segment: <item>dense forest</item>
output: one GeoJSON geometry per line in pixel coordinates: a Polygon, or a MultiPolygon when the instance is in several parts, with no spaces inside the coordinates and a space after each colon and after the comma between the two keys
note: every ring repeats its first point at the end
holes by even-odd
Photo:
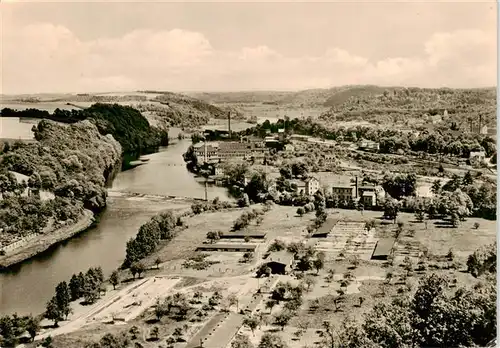
{"type": "Polygon", "coordinates": [[[4,147],[0,155],[0,192],[2,199],[0,203],[0,235],[4,241],[32,233],[40,233],[47,226],[57,227],[58,224],[77,219],[84,208],[97,212],[106,205],[105,183],[119,167],[122,149],[119,143],[110,135],[102,136],[95,125],[87,120],[69,125],[43,120],[34,128],[35,138],[39,141],[34,143],[19,143],[4,147]],[[54,192],[55,199],[41,200],[40,191],[54,192]],[[25,175],[29,178],[27,182],[19,181],[14,177],[13,172],[25,175]]]}
{"type": "Polygon", "coordinates": [[[124,152],[135,152],[164,145],[168,145],[168,131],[165,129],[160,129],[155,127],[151,127],[146,118],[137,110],[131,107],[114,104],[103,104],[97,103],[86,109],[82,110],[64,110],[56,109],[52,114],[44,110],[30,109],[20,111],[4,108],[1,112],[1,117],[21,117],[51,120],[64,123],[73,123],[84,120],[90,120],[95,124],[102,135],[111,134],[121,145],[124,152]]]}

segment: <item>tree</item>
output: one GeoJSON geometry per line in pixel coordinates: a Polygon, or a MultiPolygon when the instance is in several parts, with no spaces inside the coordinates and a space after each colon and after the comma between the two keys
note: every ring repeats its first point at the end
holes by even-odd
{"type": "Polygon", "coordinates": [[[140,334],[140,329],[135,325],[130,328],[129,333],[131,335],[131,339],[134,340],[138,338],[140,334]]]}
{"type": "Polygon", "coordinates": [[[387,199],[384,204],[384,217],[390,220],[394,220],[394,224],[395,223],[399,210],[399,206],[398,202],[393,199],[387,199]]]}
{"type": "Polygon", "coordinates": [[[74,274],[73,275],[69,283],[69,288],[71,300],[74,301],[81,297],[82,296],[84,280],[84,276],[82,272],[81,271],[78,275],[74,274]]]}
{"type": "Polygon", "coordinates": [[[434,181],[431,187],[431,191],[434,195],[438,195],[440,193],[441,189],[441,181],[439,180],[435,180],[437,181],[434,181]]]}
{"type": "Polygon", "coordinates": [[[54,321],[54,326],[58,328],[58,323],[61,319],[62,315],[59,308],[57,304],[57,300],[54,296],[47,304],[44,316],[48,319],[54,321]]]}
{"type": "Polygon", "coordinates": [[[56,286],[56,291],[55,298],[56,304],[59,310],[60,314],[67,318],[71,310],[69,306],[70,300],[70,294],[69,289],[66,282],[64,281],[63,281],[56,286]]]}
{"type": "Polygon", "coordinates": [[[306,256],[308,255],[303,255],[299,260],[297,264],[297,269],[303,272],[305,272],[311,269],[312,265],[312,262],[309,257],[306,256]]]}
{"type": "Polygon", "coordinates": [[[116,289],[116,285],[118,285],[120,283],[119,274],[117,270],[114,270],[110,276],[109,280],[112,285],[113,285],[113,289],[116,289]]]}
{"type": "Polygon", "coordinates": [[[408,276],[410,272],[412,272],[414,267],[411,259],[407,256],[406,255],[403,261],[403,269],[407,272],[406,275],[408,276]]]}
{"type": "Polygon", "coordinates": [[[239,333],[231,343],[231,348],[254,348],[254,346],[247,335],[240,334],[239,333]]]}
{"type": "Polygon", "coordinates": [[[285,310],[279,313],[280,314],[275,315],[275,322],[279,327],[280,325],[282,332],[284,329],[284,328],[292,318],[292,314],[288,311],[285,311],[285,310]]]}
{"type": "Polygon", "coordinates": [[[359,299],[359,307],[361,307],[363,303],[365,300],[366,299],[362,296],[360,296],[359,299]]]}
{"type": "Polygon", "coordinates": [[[386,275],[385,280],[386,278],[386,283],[389,284],[390,284],[391,281],[394,275],[392,272],[387,272],[386,275]]]}
{"type": "Polygon", "coordinates": [[[252,332],[253,336],[255,330],[259,325],[259,321],[257,317],[253,316],[254,317],[245,317],[243,320],[243,325],[247,326],[252,332]]]}
{"type": "Polygon", "coordinates": [[[305,213],[305,211],[303,207],[299,207],[296,212],[298,216],[299,215],[301,218],[305,213]]]}
{"type": "Polygon", "coordinates": [[[368,232],[373,229],[374,229],[376,224],[375,220],[371,220],[366,222],[365,227],[366,228],[368,232]]]}
{"type": "Polygon", "coordinates": [[[134,273],[135,274],[138,274],[139,279],[140,278],[142,273],[144,273],[146,269],[145,265],[141,262],[136,262],[131,265],[130,270],[134,276],[135,277],[134,273]]]}
{"type": "Polygon", "coordinates": [[[465,186],[473,184],[473,180],[472,175],[470,171],[467,171],[462,181],[462,184],[465,186]]]}
{"type": "Polygon", "coordinates": [[[359,265],[360,261],[358,255],[353,255],[350,257],[350,261],[353,267],[353,268],[357,268],[359,265]]]}
{"type": "Polygon", "coordinates": [[[336,336],[339,336],[338,335],[334,329],[332,324],[328,321],[324,321],[322,325],[323,330],[321,334],[321,335],[323,339],[323,343],[326,347],[331,348],[336,348],[336,343],[337,341],[336,336]]]}
{"type": "Polygon", "coordinates": [[[303,281],[306,286],[307,291],[309,291],[311,287],[312,286],[316,283],[315,279],[311,276],[306,276],[303,281]]]}
{"type": "Polygon", "coordinates": [[[52,346],[52,337],[50,336],[46,337],[42,342],[42,346],[46,348],[51,348],[52,346]]]}
{"type": "Polygon", "coordinates": [[[313,267],[316,269],[317,273],[324,267],[324,260],[321,258],[317,257],[317,258],[313,260],[313,267]]]}
{"type": "Polygon", "coordinates": [[[173,333],[172,334],[176,339],[177,343],[178,342],[182,341],[183,331],[181,327],[176,327],[173,333]]]}
{"type": "Polygon", "coordinates": [[[267,301],[266,301],[265,305],[266,309],[269,309],[269,312],[271,315],[273,307],[279,303],[275,300],[271,299],[267,301]]]}
{"type": "Polygon", "coordinates": [[[262,337],[257,348],[288,348],[288,346],[279,335],[265,332],[262,337]]]}
{"type": "Polygon", "coordinates": [[[480,226],[481,225],[477,222],[476,221],[473,225],[473,228],[477,230],[480,226]]]}
{"type": "Polygon", "coordinates": [[[34,317],[30,315],[27,320],[26,322],[26,326],[25,327],[28,332],[30,335],[32,342],[35,339],[36,335],[40,328],[40,323],[39,319],[34,317]]]}
{"type": "Polygon", "coordinates": [[[207,232],[206,238],[213,244],[216,241],[220,239],[221,233],[217,231],[211,231],[207,232]]]}
{"type": "Polygon", "coordinates": [[[159,265],[162,263],[162,259],[159,257],[155,259],[155,263],[158,270],[159,269],[159,265]]]}
{"type": "Polygon", "coordinates": [[[153,339],[158,340],[159,332],[159,328],[156,326],[154,326],[151,330],[150,334],[152,338],[155,338],[153,339]]]}
{"type": "Polygon", "coordinates": [[[421,222],[423,222],[424,218],[425,218],[424,211],[420,209],[416,211],[415,216],[416,221],[421,222]]]}
{"type": "Polygon", "coordinates": [[[227,299],[229,307],[231,307],[237,305],[238,305],[238,297],[233,293],[232,293],[227,296],[227,299]]]}
{"type": "Polygon", "coordinates": [[[238,199],[237,203],[240,208],[241,206],[241,208],[250,206],[250,201],[249,197],[247,193],[245,193],[238,199]]]}
{"type": "Polygon", "coordinates": [[[261,264],[257,271],[256,275],[258,279],[259,278],[263,276],[263,275],[267,277],[271,276],[272,270],[267,264],[261,264]]]}

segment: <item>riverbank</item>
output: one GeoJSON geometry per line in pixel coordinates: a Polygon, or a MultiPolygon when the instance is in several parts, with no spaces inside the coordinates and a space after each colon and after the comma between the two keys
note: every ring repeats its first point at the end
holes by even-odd
{"type": "Polygon", "coordinates": [[[0,257],[0,270],[7,268],[36,256],[36,255],[45,251],[54,245],[72,237],[88,229],[95,222],[94,214],[89,210],[84,210],[82,216],[73,224],[66,226],[64,226],[54,231],[29,241],[23,246],[15,250],[11,253],[0,257]]]}

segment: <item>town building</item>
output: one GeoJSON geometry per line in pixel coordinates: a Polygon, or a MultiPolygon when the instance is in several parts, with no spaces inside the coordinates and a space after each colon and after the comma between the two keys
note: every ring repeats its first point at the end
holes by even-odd
{"type": "Polygon", "coordinates": [[[194,150],[194,154],[196,157],[199,163],[215,163],[219,161],[219,143],[215,142],[200,142],[193,145],[194,150]]]}
{"type": "Polygon", "coordinates": [[[274,252],[269,256],[266,264],[271,270],[271,274],[285,274],[289,273],[292,269],[294,259],[294,255],[292,253],[285,251],[280,251],[278,252],[274,252]]]}
{"type": "Polygon", "coordinates": [[[284,148],[286,152],[293,152],[295,151],[295,147],[291,144],[286,144],[284,148]]]}
{"type": "Polygon", "coordinates": [[[225,173],[223,167],[220,165],[215,165],[214,168],[214,175],[219,176],[223,176],[225,173]]]}
{"type": "Polygon", "coordinates": [[[309,196],[312,195],[314,195],[320,188],[320,183],[318,179],[314,177],[310,177],[305,180],[305,194],[309,196]]]}
{"type": "Polygon", "coordinates": [[[332,188],[332,196],[336,199],[340,201],[344,201],[348,202],[356,198],[356,188],[350,183],[341,183],[337,184],[333,184],[331,190],[332,188]]]}
{"type": "Polygon", "coordinates": [[[290,140],[295,141],[300,141],[307,142],[310,137],[305,135],[294,134],[290,136],[290,140]]]}
{"type": "Polygon", "coordinates": [[[236,252],[254,252],[256,248],[256,245],[250,244],[226,243],[228,244],[220,243],[216,243],[214,244],[204,244],[197,247],[196,251],[213,251],[236,252]]]}
{"type": "Polygon", "coordinates": [[[376,142],[369,140],[365,139],[361,139],[358,144],[358,149],[369,152],[375,152],[379,151],[380,147],[378,142],[376,142]]]}
{"type": "Polygon", "coordinates": [[[197,158],[198,162],[203,163],[215,163],[224,162],[230,160],[248,160],[252,159],[258,161],[263,161],[269,150],[264,147],[263,143],[236,141],[224,141],[220,142],[205,142],[194,144],[194,154],[197,158]]]}
{"type": "Polygon", "coordinates": [[[375,192],[373,191],[366,191],[361,194],[361,201],[363,205],[363,206],[367,207],[368,206],[376,206],[377,204],[377,197],[375,192]]]}
{"type": "Polygon", "coordinates": [[[285,137],[285,130],[284,128],[280,128],[279,130],[278,128],[278,140],[280,141],[284,141],[285,137]]]}
{"type": "Polygon", "coordinates": [[[306,185],[305,181],[298,179],[294,179],[290,180],[290,182],[291,184],[296,186],[295,193],[298,194],[305,195],[306,193],[306,185]]]}
{"type": "Polygon", "coordinates": [[[358,196],[365,207],[370,206],[377,206],[382,198],[385,197],[385,190],[381,186],[377,185],[378,186],[372,185],[362,185],[364,186],[359,186],[358,191],[358,196]]]}
{"type": "Polygon", "coordinates": [[[484,151],[471,151],[470,154],[469,159],[471,163],[471,164],[475,164],[484,162],[486,157],[486,155],[484,151]]]}
{"type": "Polygon", "coordinates": [[[231,232],[229,233],[225,233],[220,236],[221,239],[243,239],[247,238],[256,239],[265,239],[265,238],[267,234],[264,232],[231,232]]]}

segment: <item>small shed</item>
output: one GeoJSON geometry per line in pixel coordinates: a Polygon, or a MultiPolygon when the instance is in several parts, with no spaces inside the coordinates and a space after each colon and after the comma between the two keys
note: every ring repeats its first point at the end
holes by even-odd
{"type": "Polygon", "coordinates": [[[292,253],[285,251],[281,251],[277,252],[273,252],[268,258],[267,266],[271,268],[271,274],[284,274],[288,273],[291,269],[293,263],[294,257],[292,253]]]}
{"type": "Polygon", "coordinates": [[[394,245],[395,239],[393,238],[383,238],[385,239],[380,239],[377,243],[374,249],[371,259],[380,260],[387,260],[390,255],[391,255],[392,249],[394,245]]]}
{"type": "Polygon", "coordinates": [[[331,217],[326,219],[324,223],[313,233],[311,237],[314,238],[326,238],[328,235],[332,230],[336,224],[338,219],[332,218],[331,217]]]}
{"type": "Polygon", "coordinates": [[[254,252],[256,248],[256,245],[251,244],[229,243],[225,244],[221,243],[215,243],[217,244],[212,244],[202,245],[197,248],[196,251],[215,251],[236,252],[254,252]]]}

